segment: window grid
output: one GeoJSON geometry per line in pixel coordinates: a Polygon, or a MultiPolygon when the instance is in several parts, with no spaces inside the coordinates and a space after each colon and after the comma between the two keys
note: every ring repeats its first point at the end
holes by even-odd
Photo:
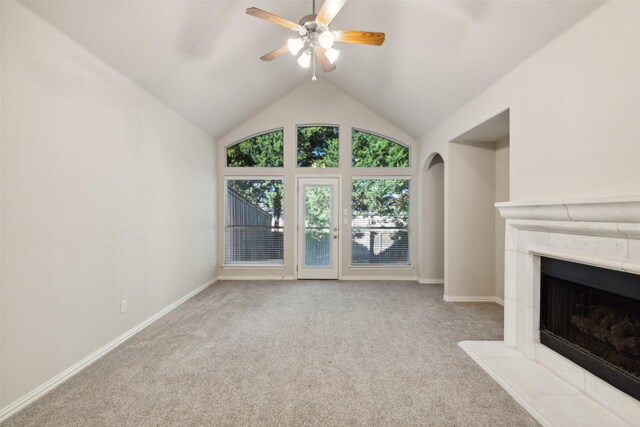
{"type": "MultiPolygon", "coordinates": [[[[352,177],[352,254],[351,265],[355,267],[378,266],[410,266],[409,177],[399,170],[410,167],[410,147],[378,134],[351,127],[351,168],[370,168],[366,176],[352,177]],[[380,195],[380,201],[356,205],[353,195],[364,192],[380,195]],[[388,192],[371,191],[371,187],[359,190],[355,187],[358,182],[363,184],[386,183],[388,192]],[[391,172],[394,167],[399,176],[381,175],[383,171],[391,172]],[[376,146],[367,145],[368,138],[375,140],[376,146]],[[356,138],[362,139],[358,148],[356,138]]],[[[251,266],[256,265],[283,265],[284,240],[284,216],[282,211],[284,178],[267,173],[260,178],[230,177],[237,174],[229,169],[230,176],[225,181],[224,264],[251,266]],[[258,182],[278,182],[281,193],[277,198],[280,205],[278,219],[274,219],[273,196],[270,200],[271,206],[263,200],[253,199],[229,186],[229,182],[258,182]]],[[[338,125],[296,125],[297,167],[338,167],[340,145],[338,125]],[[303,151],[300,145],[301,140],[310,142],[303,151]]],[[[255,135],[227,147],[227,167],[284,167],[284,129],[280,128],[255,135]],[[276,157],[258,156],[266,149],[255,142],[270,135],[275,137],[275,144],[266,147],[276,157]],[[244,155],[230,160],[230,154],[234,149],[244,155]]]]}

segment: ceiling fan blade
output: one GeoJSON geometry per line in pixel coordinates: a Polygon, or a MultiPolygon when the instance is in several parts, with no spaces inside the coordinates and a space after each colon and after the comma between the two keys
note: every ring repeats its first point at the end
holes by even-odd
{"type": "Polygon", "coordinates": [[[270,61],[288,52],[288,47],[285,43],[285,45],[260,57],[261,60],[266,61],[270,61]]]}
{"type": "Polygon", "coordinates": [[[326,0],[318,13],[316,18],[317,22],[327,27],[345,4],[347,0],[326,0]]]}
{"type": "Polygon", "coordinates": [[[257,8],[253,7],[246,9],[247,14],[258,18],[263,19],[281,26],[297,31],[301,29],[300,25],[288,20],[273,14],[257,8]]]}
{"type": "Polygon", "coordinates": [[[360,31],[350,30],[343,31],[337,30],[339,31],[333,31],[335,41],[350,43],[373,45],[379,46],[383,44],[385,40],[385,33],[375,32],[360,31]]]}
{"type": "Polygon", "coordinates": [[[328,73],[334,71],[336,68],[336,66],[330,62],[329,58],[326,55],[324,48],[320,47],[316,47],[318,48],[315,48],[315,52],[316,56],[320,62],[324,72],[328,73]]]}

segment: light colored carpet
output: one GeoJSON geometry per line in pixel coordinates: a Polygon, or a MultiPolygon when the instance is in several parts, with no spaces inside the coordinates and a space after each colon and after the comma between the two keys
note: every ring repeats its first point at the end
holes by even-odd
{"type": "Polygon", "coordinates": [[[401,426],[424,425],[451,426],[529,426],[538,424],[456,344],[462,340],[493,340],[502,338],[502,308],[495,304],[451,303],[442,302],[442,287],[411,282],[339,282],[335,281],[241,282],[226,281],[215,284],[173,311],[67,382],[5,422],[7,426],[110,426],[229,425],[401,426]]]}

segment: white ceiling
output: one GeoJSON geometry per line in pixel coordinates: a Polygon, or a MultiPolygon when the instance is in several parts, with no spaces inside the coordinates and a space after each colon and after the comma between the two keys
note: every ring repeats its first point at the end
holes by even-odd
{"type": "MultiPolygon", "coordinates": [[[[260,56],[284,44],[292,31],[246,15],[244,9],[255,6],[296,22],[311,11],[311,1],[147,0],[22,0],[28,7],[213,136],[222,136],[311,77],[310,71],[301,69],[289,54],[270,62],[259,61],[260,56]]],[[[367,1],[349,0],[332,24],[331,29],[354,29],[386,32],[387,38],[383,47],[339,44],[341,55],[336,64],[339,69],[328,75],[319,75],[414,137],[419,137],[505,74],[516,65],[601,4],[596,1],[367,1]]]]}

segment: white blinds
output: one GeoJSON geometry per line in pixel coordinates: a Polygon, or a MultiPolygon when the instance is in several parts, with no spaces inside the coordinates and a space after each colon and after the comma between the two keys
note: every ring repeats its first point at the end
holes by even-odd
{"type": "Polygon", "coordinates": [[[353,181],[352,200],[352,264],[410,264],[409,243],[409,179],[357,179],[353,181]]]}
{"type": "Polygon", "coordinates": [[[282,180],[228,180],[226,188],[225,215],[225,262],[230,264],[235,263],[283,263],[283,226],[282,195],[283,184],[282,180]]]}

